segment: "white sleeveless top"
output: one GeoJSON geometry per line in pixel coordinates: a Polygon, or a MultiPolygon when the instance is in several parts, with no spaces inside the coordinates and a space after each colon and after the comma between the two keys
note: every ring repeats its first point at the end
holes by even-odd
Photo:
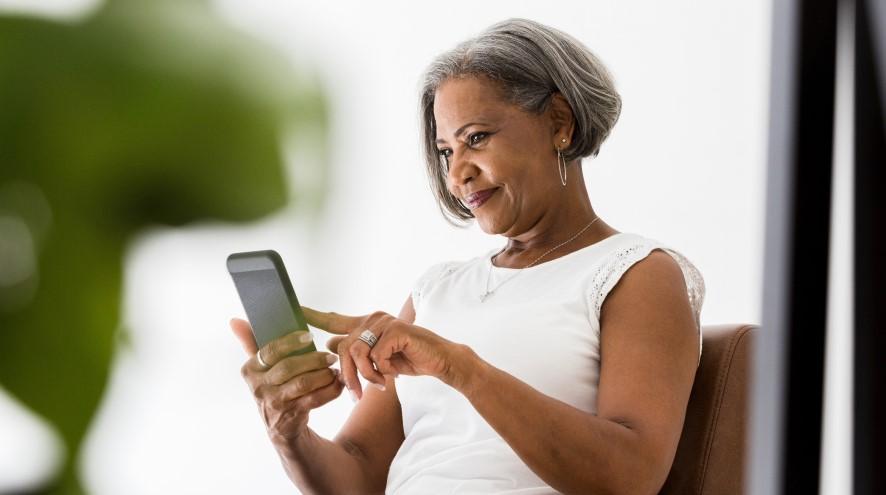
{"type": "MultiPolygon", "coordinates": [[[[558,258],[524,269],[496,267],[489,260],[499,247],[468,261],[450,261],[432,265],[418,280],[411,294],[416,314],[415,324],[427,328],[449,340],[470,346],[482,359],[523,381],[539,391],[589,413],[595,414],[600,358],[600,310],[604,299],[628,268],[658,247],[672,256],[681,266],[698,328],[705,291],[702,275],[683,255],[654,240],[635,234],[622,232],[558,258]],[[484,302],[479,301],[491,269],[490,289],[496,289],[484,302]]],[[[385,494],[544,494],[557,493],[533,473],[475,409],[465,397],[436,378],[399,375],[395,386],[401,405],[405,439],[390,467],[385,494]]],[[[701,349],[701,334],[699,330],[699,360],[701,349]]]]}

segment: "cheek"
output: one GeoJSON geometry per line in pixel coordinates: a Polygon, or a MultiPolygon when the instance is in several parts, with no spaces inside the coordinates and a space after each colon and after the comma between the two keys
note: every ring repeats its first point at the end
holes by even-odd
{"type": "Polygon", "coordinates": [[[489,183],[499,186],[500,201],[509,209],[523,210],[531,205],[525,203],[535,203],[545,195],[550,193],[545,185],[552,180],[546,174],[551,173],[556,180],[558,174],[555,154],[550,161],[550,166],[546,168],[547,163],[535,143],[526,143],[522,145],[509,141],[500,141],[495,143],[495,147],[490,147],[484,161],[490,174],[489,183]]]}
{"type": "Polygon", "coordinates": [[[562,190],[550,187],[558,178],[556,164],[552,165],[549,170],[544,170],[537,164],[530,169],[531,164],[524,164],[527,168],[525,172],[518,177],[513,177],[507,184],[502,187],[502,201],[507,211],[512,211],[516,214],[520,215],[542,209],[553,200],[555,195],[562,194],[562,190]],[[550,178],[547,173],[553,174],[550,178]]]}
{"type": "Polygon", "coordinates": [[[518,184],[510,185],[503,186],[499,192],[500,196],[498,205],[501,211],[505,216],[512,215],[518,217],[533,204],[531,192],[518,184]]]}

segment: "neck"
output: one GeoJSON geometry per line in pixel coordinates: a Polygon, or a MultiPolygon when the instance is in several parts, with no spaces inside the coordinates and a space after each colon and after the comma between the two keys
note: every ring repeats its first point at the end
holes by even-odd
{"type": "MultiPolygon", "coordinates": [[[[530,227],[515,235],[504,234],[509,238],[506,247],[495,259],[504,263],[516,262],[539,255],[576,235],[597,217],[589,198],[580,167],[577,163],[570,163],[567,186],[563,187],[557,184],[563,190],[550,192],[550,197],[558,198],[557,202],[549,206],[534,222],[530,227]]],[[[556,257],[558,253],[564,254],[597,241],[617,232],[606,224],[601,217],[579,236],[548,255],[556,257]]]]}

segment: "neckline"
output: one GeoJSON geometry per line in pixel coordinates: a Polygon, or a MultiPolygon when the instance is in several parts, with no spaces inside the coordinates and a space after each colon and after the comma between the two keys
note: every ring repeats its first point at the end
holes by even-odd
{"type": "Polygon", "coordinates": [[[543,266],[558,262],[558,261],[576,256],[581,253],[588,251],[616,237],[627,235],[627,232],[618,232],[589,245],[554,259],[537,264],[527,268],[515,268],[495,266],[492,262],[492,256],[502,248],[495,248],[487,252],[484,256],[484,264],[489,267],[494,271],[504,272],[523,271],[533,270],[543,266]]]}

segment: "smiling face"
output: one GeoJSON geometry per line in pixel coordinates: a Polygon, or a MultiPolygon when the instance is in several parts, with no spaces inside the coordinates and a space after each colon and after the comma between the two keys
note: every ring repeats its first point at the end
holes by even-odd
{"type": "Polygon", "coordinates": [[[483,77],[467,77],[447,80],[436,90],[434,104],[437,146],[448,163],[447,188],[470,208],[484,232],[512,237],[533,227],[548,210],[557,207],[563,196],[557,165],[556,142],[562,148],[568,145],[560,140],[568,137],[572,125],[564,126],[558,119],[558,105],[554,104],[540,115],[529,113],[503,99],[495,83],[483,77]],[[478,206],[469,202],[470,193],[494,188],[492,195],[478,206]]]}

